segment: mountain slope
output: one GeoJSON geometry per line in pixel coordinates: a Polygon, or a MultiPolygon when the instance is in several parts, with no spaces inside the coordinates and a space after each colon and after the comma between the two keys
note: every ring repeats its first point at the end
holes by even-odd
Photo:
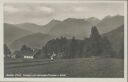
{"type": "Polygon", "coordinates": [[[21,29],[16,26],[12,24],[10,24],[4,23],[4,43],[8,44],[8,45],[15,40],[22,37],[27,35],[30,34],[32,33],[29,31],[27,31],[23,29],[21,29]]]}
{"type": "Polygon", "coordinates": [[[11,45],[10,48],[13,50],[19,49],[23,46],[21,45],[26,45],[32,48],[40,48],[49,40],[53,38],[52,36],[45,34],[39,33],[36,33],[26,36],[14,41],[11,45]]]}
{"type": "Polygon", "coordinates": [[[107,16],[102,20],[101,21],[101,22],[97,24],[97,26],[101,33],[106,33],[111,31],[124,24],[124,17],[119,15],[115,15],[117,16],[107,16]]]}
{"type": "Polygon", "coordinates": [[[52,20],[47,24],[43,26],[44,27],[39,29],[40,31],[41,32],[48,33],[53,27],[61,22],[61,21],[53,19],[54,20],[52,20]]]}
{"type": "Polygon", "coordinates": [[[34,33],[39,32],[39,29],[43,26],[32,23],[22,23],[20,24],[16,24],[16,26],[22,29],[24,29],[30,31],[34,33]]]}
{"type": "Polygon", "coordinates": [[[100,20],[99,19],[94,17],[91,17],[85,20],[89,22],[94,26],[96,26],[99,22],[100,24],[100,20]]]}
{"type": "Polygon", "coordinates": [[[124,43],[124,25],[121,25],[121,26],[114,30],[104,34],[103,36],[106,36],[112,45],[113,48],[118,54],[121,49],[124,43]]]}

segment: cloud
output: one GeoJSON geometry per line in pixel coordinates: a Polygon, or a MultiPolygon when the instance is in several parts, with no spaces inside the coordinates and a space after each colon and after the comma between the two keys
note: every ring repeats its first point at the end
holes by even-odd
{"type": "Polygon", "coordinates": [[[49,13],[53,13],[54,11],[55,10],[49,7],[44,6],[36,8],[42,12],[49,13]]]}
{"type": "Polygon", "coordinates": [[[31,22],[33,22],[39,24],[45,24],[47,23],[54,18],[54,19],[63,20],[67,18],[80,18],[93,17],[91,16],[101,19],[105,16],[108,15],[112,15],[119,14],[123,15],[124,7],[122,3],[68,3],[70,4],[66,3],[15,3],[6,3],[4,6],[5,11],[4,15],[5,21],[13,23],[31,22]]]}
{"type": "Polygon", "coordinates": [[[79,12],[86,10],[82,7],[75,7],[74,10],[78,12],[79,12]]]}
{"type": "Polygon", "coordinates": [[[84,12],[90,10],[88,8],[84,7],[74,7],[74,9],[72,9],[76,12],[84,12]]]}
{"type": "Polygon", "coordinates": [[[19,11],[18,9],[12,6],[5,6],[4,8],[5,12],[11,13],[15,13],[19,11]]]}

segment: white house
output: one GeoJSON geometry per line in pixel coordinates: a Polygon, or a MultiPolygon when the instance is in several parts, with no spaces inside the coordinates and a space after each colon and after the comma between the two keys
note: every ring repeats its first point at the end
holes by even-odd
{"type": "Polygon", "coordinates": [[[24,59],[34,59],[35,57],[35,55],[37,55],[38,50],[33,50],[33,51],[25,53],[24,55],[24,59]]]}
{"type": "Polygon", "coordinates": [[[34,58],[33,54],[32,56],[29,56],[25,55],[24,58],[25,59],[34,59],[34,58]]]}

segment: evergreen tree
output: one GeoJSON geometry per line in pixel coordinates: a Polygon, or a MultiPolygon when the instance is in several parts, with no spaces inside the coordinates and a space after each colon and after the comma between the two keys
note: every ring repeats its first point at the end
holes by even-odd
{"type": "Polygon", "coordinates": [[[119,52],[118,55],[119,58],[124,58],[124,43],[123,43],[119,52]]]}
{"type": "Polygon", "coordinates": [[[110,57],[114,57],[114,55],[116,55],[115,51],[114,51],[110,42],[107,37],[103,37],[100,43],[102,44],[100,46],[102,50],[102,56],[110,57]]]}
{"type": "Polygon", "coordinates": [[[9,57],[7,56],[11,54],[11,52],[7,45],[5,43],[4,46],[4,57],[9,57]]]}
{"type": "Polygon", "coordinates": [[[78,49],[78,44],[76,39],[75,38],[74,36],[71,40],[70,47],[70,52],[69,50],[70,54],[69,58],[73,58],[76,57],[78,49]]]}
{"type": "Polygon", "coordinates": [[[23,57],[23,53],[20,51],[17,50],[12,53],[16,55],[14,56],[17,58],[22,58],[23,57]]]}
{"type": "Polygon", "coordinates": [[[92,26],[90,38],[91,39],[94,41],[96,41],[100,40],[101,36],[96,26],[94,26],[93,28],[92,26]]]}
{"type": "Polygon", "coordinates": [[[94,55],[95,56],[100,55],[102,51],[101,44],[102,40],[101,42],[101,36],[98,31],[98,30],[95,26],[93,27],[92,27],[91,31],[90,40],[91,44],[90,44],[89,48],[92,48],[90,49],[91,51],[90,55],[94,55]]]}
{"type": "Polygon", "coordinates": [[[112,55],[115,54],[115,53],[108,39],[106,38],[108,37],[102,37],[95,26],[93,28],[92,26],[90,38],[90,42],[91,42],[88,48],[89,52],[89,55],[98,56],[110,57],[114,56],[112,55]]]}
{"type": "Polygon", "coordinates": [[[31,51],[33,50],[29,47],[25,45],[23,45],[20,50],[21,51],[25,52],[26,51],[31,51]]]}
{"type": "Polygon", "coordinates": [[[46,57],[50,57],[50,53],[51,55],[54,51],[54,53],[63,55],[63,58],[68,58],[83,57],[98,56],[112,57],[115,52],[114,52],[112,47],[111,44],[107,38],[108,37],[102,37],[99,32],[97,28],[98,27],[93,26],[95,27],[92,27],[90,37],[83,40],[79,40],[74,37],[72,39],[68,39],[64,37],[62,37],[50,40],[51,41],[48,41],[43,50],[44,50],[44,53],[48,56],[46,57]]]}

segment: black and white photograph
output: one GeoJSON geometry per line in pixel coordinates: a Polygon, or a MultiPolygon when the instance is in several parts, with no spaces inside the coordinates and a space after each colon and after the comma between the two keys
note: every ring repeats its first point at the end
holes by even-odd
{"type": "Polygon", "coordinates": [[[54,2],[50,3],[46,2],[42,2],[34,3],[30,2],[24,3],[26,2],[18,3],[8,3],[3,3],[3,18],[4,18],[3,22],[4,40],[3,44],[4,56],[3,58],[4,62],[4,78],[124,78],[124,58],[125,60],[124,49],[125,42],[124,40],[125,28],[125,4],[121,2],[62,2],[54,2]]]}

